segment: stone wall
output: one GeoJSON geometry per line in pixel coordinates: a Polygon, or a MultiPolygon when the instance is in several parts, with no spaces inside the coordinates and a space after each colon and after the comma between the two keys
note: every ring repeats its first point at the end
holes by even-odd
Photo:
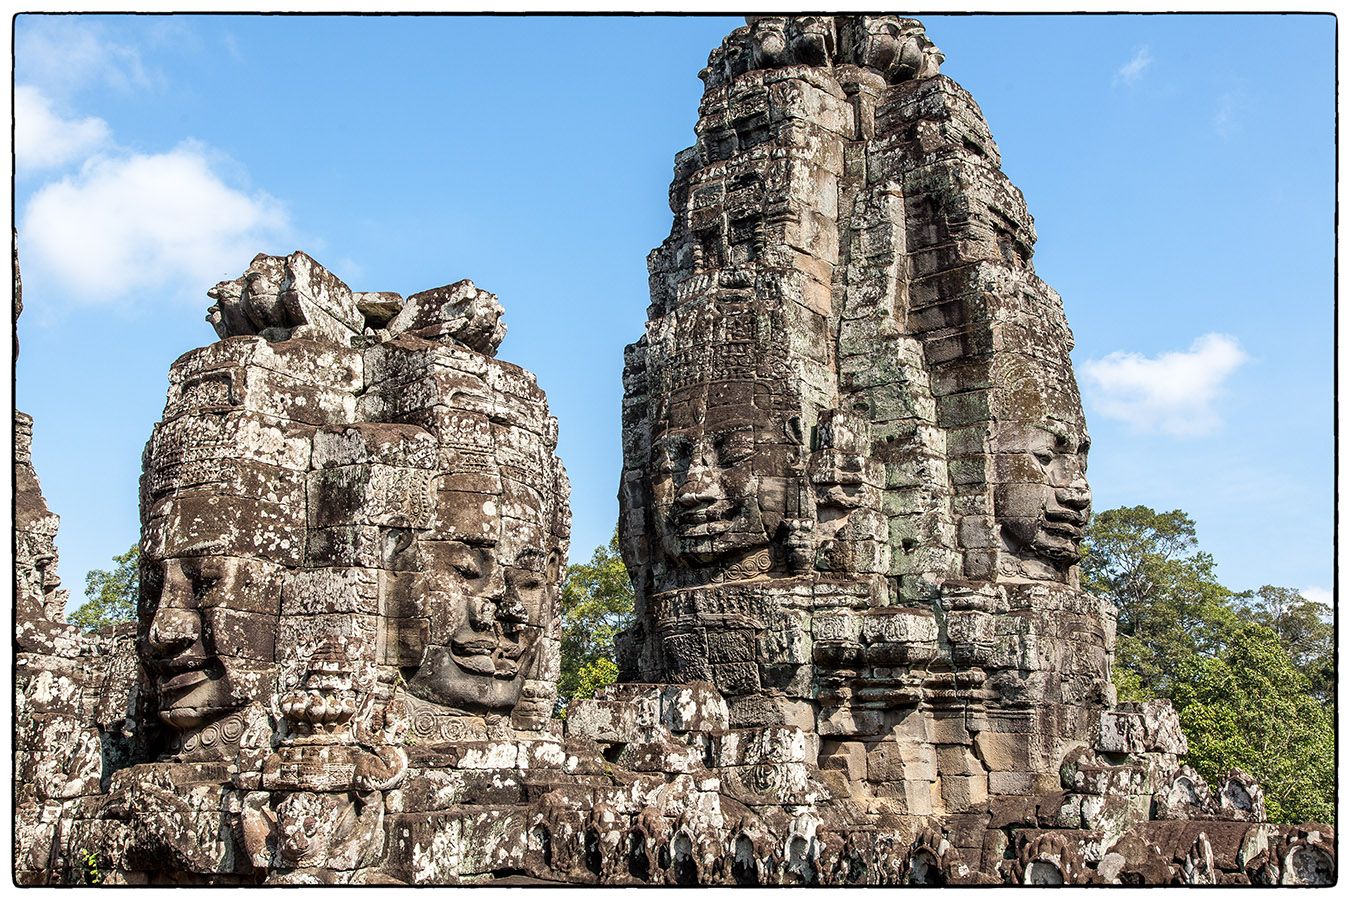
{"type": "MultiPolygon", "coordinates": [[[[61,586],[56,540],[60,518],[49,509],[32,462],[33,418],[16,410],[14,414],[14,613],[14,879],[19,884],[60,883],[59,872],[77,866],[64,832],[76,816],[100,795],[112,771],[134,754],[135,736],[129,729],[140,694],[129,629],[124,626],[88,636],[64,619],[69,592],[61,586]]],[[[23,303],[16,248],[14,259],[15,356],[18,352],[17,326],[23,303]]]]}
{"type": "Polygon", "coordinates": [[[1115,612],[1078,588],[1077,549],[1088,514],[1087,441],[1061,301],[1033,272],[1033,224],[972,98],[937,70],[942,58],[917,21],[892,16],[754,17],[711,53],[694,147],[676,156],[671,236],[652,254],[647,333],[625,353],[620,537],[637,595],[636,623],[620,642],[621,682],[554,717],[560,657],[559,594],[569,535],[568,482],[556,455],[557,426],[532,375],[495,357],[505,332],[499,300],[466,280],[411,295],[354,291],[304,253],[256,257],[241,277],[215,286],[208,318],[221,339],[174,362],[164,414],[146,446],[141,487],[141,600],[135,633],[83,637],[61,621],[52,517],[19,457],[19,819],[15,878],[24,883],[211,884],[665,884],[1330,883],[1336,870],[1331,828],[1266,824],[1260,787],[1239,772],[1212,786],[1182,764],[1186,741],[1168,703],[1118,704],[1109,680],[1115,612]]]}

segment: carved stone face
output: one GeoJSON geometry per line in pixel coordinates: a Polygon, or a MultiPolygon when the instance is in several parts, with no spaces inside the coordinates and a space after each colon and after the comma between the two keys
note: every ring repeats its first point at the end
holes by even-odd
{"type": "Polygon", "coordinates": [[[1090,511],[1091,495],[1085,476],[1089,440],[1081,429],[1068,427],[1053,419],[1039,426],[1007,425],[1000,434],[999,482],[995,491],[995,512],[1005,540],[1014,552],[1036,556],[1061,565],[1075,562],[1090,511]]]}
{"type": "Polygon", "coordinates": [[[795,61],[808,65],[827,65],[834,55],[834,25],[832,17],[816,16],[801,16],[792,18],[792,50],[795,61]]]}
{"type": "Polygon", "coordinates": [[[863,17],[865,31],[860,37],[860,45],[857,50],[859,64],[876,70],[893,83],[925,74],[935,74],[936,69],[928,64],[939,60],[929,60],[929,55],[936,55],[936,49],[925,34],[922,26],[917,20],[886,16],[863,17]]]}
{"type": "Polygon", "coordinates": [[[699,427],[669,431],[656,442],[652,489],[655,513],[667,554],[675,558],[686,557],[702,562],[768,545],[768,537],[758,501],[760,480],[755,471],[756,429],[750,422],[709,429],[699,427]]]}
{"type": "Polygon", "coordinates": [[[142,611],[139,650],[156,692],[160,718],[171,727],[184,732],[266,697],[269,690],[280,596],[280,580],[275,567],[262,561],[219,555],[162,559],[148,553],[142,564],[142,611]]]}
{"type": "Polygon", "coordinates": [[[860,62],[889,76],[896,64],[902,48],[901,28],[892,17],[881,16],[877,17],[866,17],[866,34],[860,57],[860,62]]]}
{"type": "Polygon", "coordinates": [[[786,19],[782,17],[766,16],[755,20],[751,27],[751,35],[755,64],[760,67],[772,67],[782,65],[788,62],[787,48],[786,19]]]}
{"type": "Polygon", "coordinates": [[[726,40],[723,46],[724,51],[723,64],[726,78],[730,79],[749,71],[753,63],[754,53],[748,27],[735,30],[726,40]]]}
{"type": "Polygon", "coordinates": [[[430,637],[420,666],[408,686],[417,697],[448,707],[473,711],[509,712],[519,701],[525,680],[532,671],[542,636],[556,601],[557,556],[546,557],[543,550],[533,547],[507,560],[497,542],[429,541],[423,544],[430,593],[426,605],[433,611],[430,637]]]}

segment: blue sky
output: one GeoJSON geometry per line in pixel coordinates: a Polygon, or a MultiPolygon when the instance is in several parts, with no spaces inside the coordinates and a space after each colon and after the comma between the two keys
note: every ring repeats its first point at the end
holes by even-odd
{"type": "MultiPolygon", "coordinates": [[[[622,346],[641,334],[647,301],[645,256],[670,230],[667,190],[674,154],[691,143],[706,53],[740,20],[726,18],[21,17],[16,21],[16,210],[26,294],[15,400],[35,418],[34,460],[51,507],[61,515],[62,574],[78,602],[87,569],[105,566],[136,539],[139,454],[163,407],[167,368],[179,354],[215,339],[204,319],[209,285],[241,273],[254,253],[305,249],[359,290],[415,291],[469,277],[502,298],[510,331],[499,355],[535,371],[560,422],[560,451],[573,482],[574,560],[608,539],[616,517],[622,346]]],[[[1036,269],[1065,299],[1093,445],[1089,473],[1099,510],[1130,503],[1187,510],[1229,587],[1281,584],[1329,598],[1333,575],[1334,20],[1328,16],[925,16],[930,35],[948,56],[942,70],[972,91],[990,122],[1009,176],[1024,191],[1039,232],[1036,269]]]]}

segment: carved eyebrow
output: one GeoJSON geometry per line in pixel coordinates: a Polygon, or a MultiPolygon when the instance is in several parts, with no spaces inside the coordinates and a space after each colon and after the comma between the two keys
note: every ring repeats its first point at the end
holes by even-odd
{"type": "Polygon", "coordinates": [[[668,451],[675,450],[688,449],[693,443],[692,439],[686,434],[667,434],[656,439],[656,443],[657,447],[668,451]]]}
{"type": "Polygon", "coordinates": [[[1052,422],[1050,423],[1044,423],[1033,426],[1035,430],[1050,436],[1057,447],[1068,446],[1072,441],[1073,434],[1059,422],[1052,422]]]}
{"type": "Polygon", "coordinates": [[[495,547],[498,543],[498,539],[494,537],[479,535],[470,535],[466,534],[452,540],[452,543],[458,543],[467,546],[477,548],[490,548],[495,547]]]}
{"type": "Polygon", "coordinates": [[[181,549],[174,557],[182,558],[212,556],[225,554],[227,549],[223,541],[218,539],[209,539],[181,549]]]}
{"type": "Polygon", "coordinates": [[[534,548],[528,548],[518,553],[514,566],[519,569],[523,569],[535,574],[542,572],[545,567],[547,555],[544,551],[534,548]]]}

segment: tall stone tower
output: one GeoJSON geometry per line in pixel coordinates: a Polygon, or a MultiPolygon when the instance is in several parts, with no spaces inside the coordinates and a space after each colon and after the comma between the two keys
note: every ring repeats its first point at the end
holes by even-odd
{"type": "MultiPolygon", "coordinates": [[[[1085,477],[1089,441],[1070,359],[1072,340],[1061,300],[1034,272],[1035,229],[1021,194],[1000,170],[999,151],[972,96],[938,71],[943,57],[913,18],[866,16],[752,16],[710,56],[694,145],[676,156],[670,236],[649,257],[651,301],[646,333],[626,350],[620,539],[637,595],[636,622],[620,643],[620,681],[710,683],[725,700],[731,729],[798,728],[834,800],[819,807],[847,819],[848,803],[942,836],[916,840],[907,856],[911,881],[936,873],[955,881],[1167,880],[1174,864],[1193,872],[1248,866],[1235,858],[1217,864],[1207,842],[1150,820],[1234,820],[1204,827],[1227,840],[1263,817],[1258,788],[1237,774],[1214,795],[1180,761],[1186,742],[1167,703],[1117,704],[1110,678],[1116,611],[1079,588],[1077,561],[1092,498],[1085,477]],[[1104,849],[1126,833],[1167,849],[1117,864],[1104,849]],[[1004,832],[1009,822],[1071,830],[1004,832]],[[1130,788],[1103,787],[1114,777],[1137,778],[1130,788]]],[[[1310,849],[1303,867],[1330,871],[1330,856],[1310,849]]]]}
{"type": "Polygon", "coordinates": [[[696,146],[677,156],[672,234],[652,255],[648,332],[626,352],[621,539],[637,592],[637,621],[621,642],[621,681],[555,715],[562,649],[560,589],[569,533],[568,487],[543,391],[528,372],[495,357],[505,329],[498,299],[465,280],[408,296],[355,291],[304,253],[256,257],[241,277],[215,286],[209,318],[221,339],[174,362],[165,409],[143,456],[140,622],[105,675],[59,619],[49,516],[29,470],[20,471],[19,602],[20,773],[16,877],[25,882],[150,884],[655,884],[1330,883],[1336,876],[1332,828],[1266,823],[1259,786],[1237,772],[1212,788],[1181,762],[1186,742],[1168,703],[1116,704],[1109,682],[1114,614],[1077,587],[1077,548],[1087,516],[1086,440],[1061,303],[1031,269],[1032,225],[972,99],[937,71],[941,58],[916,21],[892,16],[755,17],[711,54],[696,146]]]}
{"type": "Polygon", "coordinates": [[[967,755],[926,750],[973,746],[993,775],[989,790],[1019,793],[1058,781],[1059,762],[1074,743],[1083,743],[1111,698],[1107,670],[1113,616],[1077,588],[1077,550],[1091,499],[1084,476],[1088,441],[1069,357],[1072,342],[1059,297],[1036,276],[1031,260],[1035,232],[1020,193],[1000,171],[998,150],[972,97],[937,71],[943,57],[912,18],[754,17],[711,55],[694,147],[676,157],[672,234],[650,257],[652,303],[646,335],[627,350],[621,544],[639,592],[638,623],[623,651],[626,678],[712,681],[728,698],[733,723],[810,722],[828,749],[857,754],[899,728],[913,738],[904,781],[915,810],[959,810],[974,801],[967,755]]]}

